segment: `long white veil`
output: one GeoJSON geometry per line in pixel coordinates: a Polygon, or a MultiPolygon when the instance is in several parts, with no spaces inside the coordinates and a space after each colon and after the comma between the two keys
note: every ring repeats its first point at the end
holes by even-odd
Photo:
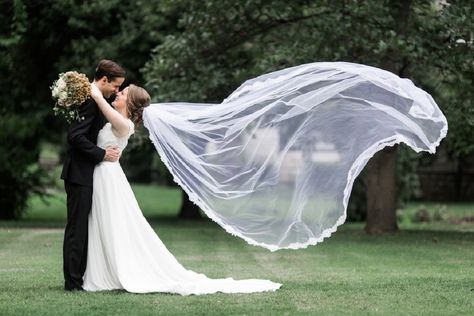
{"type": "Polygon", "coordinates": [[[347,205],[354,180],[372,156],[384,147],[403,142],[416,151],[426,151],[433,153],[447,132],[447,121],[430,95],[417,87],[409,80],[377,68],[352,63],[330,62],[307,64],[270,73],[247,81],[220,104],[160,103],[149,106],[144,112],[144,123],[159,154],[177,182],[206,214],[228,232],[242,238],[251,244],[261,246],[273,251],[284,248],[300,248],[320,242],[345,221],[347,205]]]}

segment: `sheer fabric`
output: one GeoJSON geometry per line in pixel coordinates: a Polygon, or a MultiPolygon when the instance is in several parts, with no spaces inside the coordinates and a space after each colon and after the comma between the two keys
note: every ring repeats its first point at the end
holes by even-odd
{"type": "Polygon", "coordinates": [[[207,215],[230,233],[242,238],[251,244],[261,246],[273,251],[284,248],[296,249],[316,244],[329,236],[345,221],[347,205],[354,181],[371,157],[382,148],[403,142],[416,151],[426,151],[433,153],[447,132],[447,121],[430,95],[417,87],[409,80],[380,69],[363,65],[343,62],[325,62],[301,65],[266,74],[247,81],[220,104],[163,103],[153,104],[144,110],[144,123],[161,158],[173,175],[175,180],[207,215]]]}

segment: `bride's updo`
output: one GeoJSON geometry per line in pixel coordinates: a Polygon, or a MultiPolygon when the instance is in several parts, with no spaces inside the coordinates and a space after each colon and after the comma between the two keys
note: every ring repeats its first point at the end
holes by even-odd
{"type": "Polygon", "coordinates": [[[139,125],[142,121],[142,117],[143,109],[151,103],[151,99],[150,96],[146,90],[138,86],[132,84],[128,87],[127,102],[126,100],[127,106],[127,112],[128,110],[130,120],[136,125],[139,125]]]}

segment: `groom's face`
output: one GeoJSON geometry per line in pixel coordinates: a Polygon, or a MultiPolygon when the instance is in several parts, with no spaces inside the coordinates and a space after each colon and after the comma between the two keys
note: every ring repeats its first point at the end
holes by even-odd
{"type": "Polygon", "coordinates": [[[113,79],[109,81],[105,76],[101,79],[102,83],[102,88],[101,90],[105,98],[107,98],[111,97],[113,93],[118,93],[120,87],[123,83],[125,79],[121,77],[113,79]]]}

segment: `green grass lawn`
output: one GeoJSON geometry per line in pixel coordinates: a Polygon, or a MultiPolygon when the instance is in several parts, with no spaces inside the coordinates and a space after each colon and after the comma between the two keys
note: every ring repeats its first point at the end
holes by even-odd
{"type": "MultiPolygon", "coordinates": [[[[211,277],[266,278],[284,284],[277,292],[249,294],[222,294],[183,297],[178,295],[160,294],[137,295],[119,291],[99,293],[67,293],[62,290],[62,242],[65,213],[63,193],[48,199],[52,202],[47,206],[37,199],[33,199],[25,219],[18,222],[0,222],[0,315],[267,315],[471,315],[474,308],[474,224],[457,220],[472,216],[473,205],[448,205],[444,219],[434,222],[417,224],[409,221],[421,205],[412,203],[404,210],[400,225],[402,229],[399,233],[379,236],[369,236],[362,232],[363,224],[345,224],[330,238],[318,245],[302,250],[285,250],[272,253],[264,249],[248,245],[243,241],[226,233],[217,225],[207,220],[197,221],[179,221],[174,219],[179,205],[180,194],[178,190],[136,185],[134,190],[145,214],[162,240],[185,267],[206,274],[211,277]]],[[[425,205],[429,212],[437,212],[437,204],[425,205]]]]}

